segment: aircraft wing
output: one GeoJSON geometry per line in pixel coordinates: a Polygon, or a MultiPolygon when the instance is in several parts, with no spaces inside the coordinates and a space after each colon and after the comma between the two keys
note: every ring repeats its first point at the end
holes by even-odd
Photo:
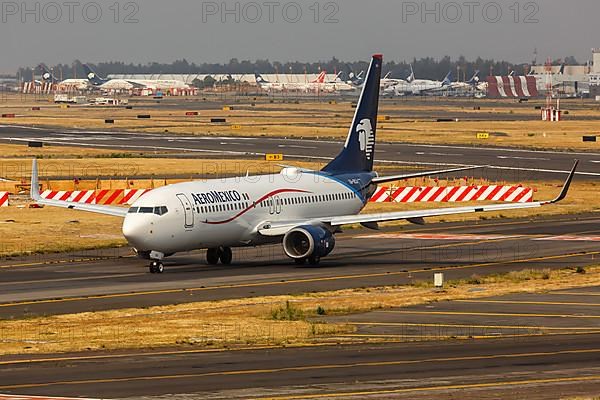
{"type": "Polygon", "coordinates": [[[148,88],[148,85],[140,83],[140,82],[130,80],[126,80],[127,83],[131,84],[134,88],[139,89],[143,89],[148,88]]]}
{"type": "Polygon", "coordinates": [[[317,225],[322,224],[330,226],[334,228],[344,225],[353,224],[362,224],[368,227],[376,227],[377,223],[398,220],[408,220],[418,224],[422,224],[424,218],[428,217],[471,213],[536,208],[550,204],[558,203],[566,197],[568,191],[577,167],[579,161],[576,161],[558,196],[553,200],[524,203],[516,203],[470,206],[462,207],[453,207],[434,209],[406,211],[372,214],[363,214],[327,217],[303,221],[283,221],[275,223],[267,223],[258,229],[259,233],[266,236],[277,236],[285,234],[288,230],[300,225],[317,225]]]}
{"type": "Polygon", "coordinates": [[[432,171],[425,171],[413,173],[399,175],[380,177],[376,177],[372,179],[372,183],[376,184],[396,181],[406,179],[436,175],[439,175],[456,172],[481,168],[483,168],[486,166],[470,166],[466,167],[461,167],[449,169],[432,171]]]}
{"type": "Polygon", "coordinates": [[[39,182],[38,175],[37,160],[34,158],[32,166],[31,193],[31,197],[36,203],[50,206],[66,208],[75,210],[79,210],[108,215],[120,217],[125,217],[128,211],[127,208],[118,207],[92,204],[88,204],[64,201],[43,199],[39,193],[39,182]]]}

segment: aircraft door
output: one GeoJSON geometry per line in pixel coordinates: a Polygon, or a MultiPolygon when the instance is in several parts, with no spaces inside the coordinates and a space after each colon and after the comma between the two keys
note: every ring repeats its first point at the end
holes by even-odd
{"type": "Polygon", "coordinates": [[[191,203],[185,194],[177,194],[177,197],[181,203],[183,207],[184,212],[185,228],[192,228],[194,225],[194,217],[191,203]]]}

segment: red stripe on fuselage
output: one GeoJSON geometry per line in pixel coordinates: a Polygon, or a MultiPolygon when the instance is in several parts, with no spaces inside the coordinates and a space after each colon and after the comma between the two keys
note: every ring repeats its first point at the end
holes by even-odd
{"type": "Polygon", "coordinates": [[[279,189],[269,193],[252,203],[252,205],[241,211],[236,215],[226,220],[218,221],[204,221],[203,223],[212,225],[223,224],[228,223],[236,219],[250,210],[263,201],[276,195],[282,193],[312,193],[307,191],[294,189],[279,189]]]}

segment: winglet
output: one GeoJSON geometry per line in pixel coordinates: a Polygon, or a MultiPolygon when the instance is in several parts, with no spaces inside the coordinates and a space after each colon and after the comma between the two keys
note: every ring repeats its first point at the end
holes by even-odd
{"type": "Polygon", "coordinates": [[[32,163],[32,167],[31,184],[30,193],[31,199],[36,201],[40,199],[39,189],[38,168],[37,163],[37,159],[34,158],[32,163]]]}
{"type": "Polygon", "coordinates": [[[545,204],[552,204],[557,203],[563,200],[566,196],[569,190],[571,183],[576,171],[577,165],[578,167],[579,160],[575,160],[574,166],[573,167],[569,175],[564,183],[560,193],[559,194],[555,199],[548,202],[545,204]]]}

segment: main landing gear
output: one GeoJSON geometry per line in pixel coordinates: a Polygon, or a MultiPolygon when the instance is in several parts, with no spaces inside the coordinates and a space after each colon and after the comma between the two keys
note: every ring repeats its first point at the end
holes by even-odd
{"type": "Polygon", "coordinates": [[[216,265],[220,260],[223,265],[230,265],[233,257],[231,247],[224,247],[222,246],[217,248],[211,248],[207,249],[206,258],[208,264],[212,265],[216,265]]]}
{"type": "Polygon", "coordinates": [[[311,255],[310,257],[304,258],[294,259],[295,264],[298,265],[304,265],[308,260],[308,265],[315,266],[319,265],[320,261],[320,257],[315,255],[311,255]]]}

